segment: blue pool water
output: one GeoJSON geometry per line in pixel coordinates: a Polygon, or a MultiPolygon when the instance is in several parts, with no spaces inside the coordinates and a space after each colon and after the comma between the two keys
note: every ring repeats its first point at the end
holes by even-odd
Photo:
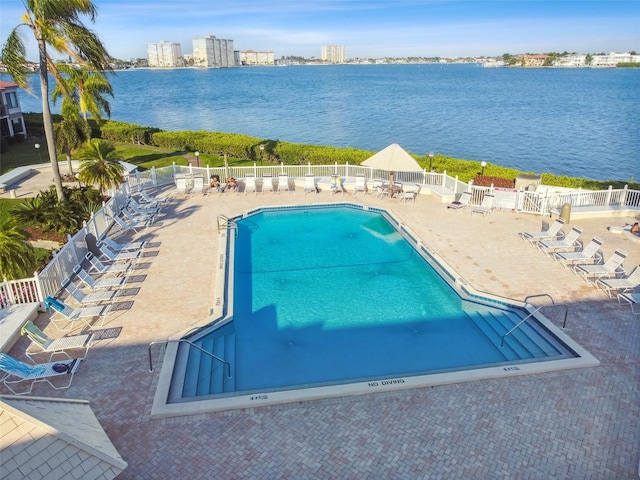
{"type": "Polygon", "coordinates": [[[223,376],[222,365],[191,349],[182,392],[183,397],[240,392],[253,392],[411,375],[563,358],[573,353],[531,320],[509,337],[501,348],[499,338],[524,317],[523,312],[464,299],[396,229],[380,212],[344,207],[266,210],[238,221],[238,235],[235,241],[233,321],[219,329],[197,335],[190,340],[231,363],[233,379],[223,376]]]}

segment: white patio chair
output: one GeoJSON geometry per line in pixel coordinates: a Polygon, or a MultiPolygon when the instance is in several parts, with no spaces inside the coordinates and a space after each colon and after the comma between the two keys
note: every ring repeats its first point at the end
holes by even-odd
{"type": "Polygon", "coordinates": [[[471,210],[471,214],[477,213],[481,214],[485,217],[492,213],[495,196],[493,195],[485,194],[483,198],[480,206],[475,207],[471,210]]]}
{"type": "Polygon", "coordinates": [[[604,278],[598,279],[595,283],[596,287],[604,290],[611,299],[614,293],[626,293],[640,288],[640,266],[637,266],[626,278],[604,278]]]}
{"type": "Polygon", "coordinates": [[[142,214],[131,212],[126,206],[121,209],[120,213],[125,221],[134,223],[137,222],[147,222],[150,224],[154,222],[156,214],[154,213],[142,213],[142,214]]]}
{"type": "Polygon", "coordinates": [[[367,191],[366,179],[364,175],[358,174],[360,175],[356,175],[354,187],[353,194],[355,194],[359,191],[362,191],[366,195],[367,191]]]}
{"type": "Polygon", "coordinates": [[[245,182],[244,193],[246,196],[247,192],[254,192],[254,194],[257,194],[256,178],[254,174],[247,174],[245,177],[245,182]]]}
{"type": "Polygon", "coordinates": [[[159,205],[145,204],[140,204],[134,199],[130,197],[127,201],[127,206],[131,212],[135,215],[156,215],[161,212],[161,208],[159,205]]]}
{"type": "Polygon", "coordinates": [[[23,395],[31,393],[34,384],[40,382],[45,382],[55,389],[63,389],[68,388],[71,384],[75,373],[81,361],[80,359],[74,359],[70,361],[58,362],[51,362],[33,365],[26,364],[4,353],[0,353],[0,369],[5,373],[0,380],[14,395],[23,395]],[[68,378],[68,383],[58,386],[50,380],[57,377],[64,377],[68,378]],[[17,391],[13,388],[22,382],[29,383],[29,389],[25,391],[17,391]]]}
{"type": "Polygon", "coordinates": [[[345,190],[342,182],[342,178],[338,175],[336,174],[332,174],[331,177],[331,187],[330,187],[332,195],[338,192],[340,192],[344,195],[345,194],[345,190]]]}
{"type": "Polygon", "coordinates": [[[462,210],[468,207],[470,203],[472,196],[471,192],[466,191],[462,193],[458,200],[451,203],[447,205],[447,209],[462,210]]]}
{"type": "Polygon", "coordinates": [[[636,311],[635,306],[640,305],[640,292],[627,292],[625,293],[621,293],[617,294],[618,303],[622,305],[622,300],[623,301],[629,304],[631,308],[633,314],[640,314],[640,310],[636,311]]]}
{"type": "Polygon", "coordinates": [[[565,221],[562,217],[558,217],[554,222],[548,229],[544,231],[534,232],[520,232],[518,235],[524,240],[526,240],[530,243],[534,243],[543,240],[548,240],[558,238],[562,238],[563,234],[562,230],[561,230],[565,223],[565,221]]]}
{"type": "Polygon", "coordinates": [[[187,183],[187,179],[184,177],[176,177],[175,179],[176,185],[175,194],[185,194],[189,192],[190,188],[187,183]]]}
{"type": "Polygon", "coordinates": [[[597,238],[593,238],[581,251],[567,252],[555,252],[553,258],[557,261],[567,266],[582,264],[586,263],[593,259],[601,261],[602,259],[602,255],[599,251],[603,241],[597,238]]]}
{"type": "Polygon", "coordinates": [[[549,255],[557,251],[573,249],[579,244],[579,237],[583,231],[581,227],[574,226],[568,234],[562,240],[543,240],[535,243],[534,245],[540,250],[549,255]]]}
{"type": "Polygon", "coordinates": [[[137,232],[141,230],[145,230],[149,227],[150,223],[149,221],[139,221],[129,222],[117,216],[113,217],[114,223],[118,225],[121,229],[125,231],[132,230],[135,232],[137,232]]]}
{"type": "Polygon", "coordinates": [[[308,174],[306,175],[305,176],[305,183],[304,188],[303,190],[304,194],[313,192],[317,194],[318,192],[317,187],[315,181],[315,176],[312,174],[308,174]]]}
{"type": "Polygon", "coordinates": [[[280,174],[278,178],[278,193],[282,191],[285,191],[290,192],[289,183],[289,178],[287,174],[280,174]]]}
{"type": "Polygon", "coordinates": [[[110,312],[112,306],[110,305],[74,308],[71,307],[56,297],[48,296],[43,302],[45,306],[54,310],[54,314],[49,318],[52,324],[61,331],[69,331],[77,328],[76,323],[80,322],[84,323],[87,327],[103,326],[106,317],[110,312]],[[91,320],[98,318],[100,323],[92,324],[91,320]]]}
{"type": "Polygon", "coordinates": [[[68,352],[70,350],[83,350],[84,354],[78,359],[84,359],[86,356],[94,338],[94,334],[81,334],[53,339],[49,337],[32,322],[28,321],[21,329],[21,334],[28,337],[32,343],[26,348],[25,353],[31,358],[38,354],[49,354],[49,361],[52,361],[56,354],[63,354],[69,359],[73,359],[68,352]]]}
{"type": "Polygon", "coordinates": [[[70,277],[63,281],[62,286],[75,301],[82,306],[90,306],[95,305],[104,301],[109,302],[114,302],[120,295],[121,291],[117,290],[98,291],[87,293],[83,292],[80,288],[72,282],[70,277]]]}
{"type": "Polygon", "coordinates": [[[269,191],[273,193],[274,192],[274,188],[272,175],[266,173],[263,177],[262,186],[262,190],[261,188],[262,193],[269,191]]]}
{"type": "Polygon", "coordinates": [[[157,205],[159,206],[169,200],[169,197],[154,197],[150,196],[147,192],[141,190],[139,194],[144,203],[145,203],[153,205],[157,205]]]}
{"type": "Polygon", "coordinates": [[[404,201],[406,203],[410,200],[411,200],[415,203],[416,198],[419,192],[420,186],[418,185],[414,185],[416,186],[411,186],[407,187],[404,191],[400,192],[399,196],[399,200],[400,202],[404,201]]]}
{"type": "Polygon", "coordinates": [[[145,241],[135,241],[123,243],[122,244],[117,242],[107,235],[105,235],[100,241],[104,243],[113,251],[117,253],[122,252],[143,250],[148,242],[145,241]]]}
{"type": "Polygon", "coordinates": [[[85,258],[89,263],[88,272],[94,272],[97,274],[107,276],[118,276],[121,274],[127,273],[131,268],[132,264],[128,263],[120,264],[122,263],[114,264],[105,264],[97,257],[92,253],[92,252],[88,252],[85,256],[85,258]]]}
{"type": "Polygon", "coordinates": [[[88,272],[78,265],[74,267],[73,272],[86,287],[93,291],[113,288],[114,287],[119,287],[125,284],[129,278],[125,277],[116,277],[96,279],[88,272]]]}
{"type": "Polygon", "coordinates": [[[587,283],[591,282],[594,283],[601,278],[607,278],[615,276],[619,273],[623,272],[622,264],[627,255],[625,251],[618,249],[611,256],[604,264],[582,265],[578,265],[574,266],[574,273],[581,276],[587,283]]]}
{"type": "Polygon", "coordinates": [[[203,176],[199,175],[193,177],[193,186],[189,193],[192,195],[199,194],[203,194],[205,189],[204,180],[203,176]]]}

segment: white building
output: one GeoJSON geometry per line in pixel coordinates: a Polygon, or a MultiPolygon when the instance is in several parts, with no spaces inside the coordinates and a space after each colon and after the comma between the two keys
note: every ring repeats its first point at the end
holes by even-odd
{"type": "Polygon", "coordinates": [[[147,44],[148,61],[150,67],[179,67],[184,66],[180,44],[167,41],[163,41],[159,43],[151,43],[147,44]]]}
{"type": "Polygon", "coordinates": [[[251,50],[247,50],[245,51],[236,51],[234,52],[236,64],[239,65],[274,65],[275,61],[274,57],[274,53],[271,51],[267,51],[259,52],[251,50]]]}
{"type": "Polygon", "coordinates": [[[26,138],[27,134],[22,112],[18,96],[18,85],[12,82],[0,81],[0,124],[2,137],[13,137],[20,135],[26,138]]]}
{"type": "Polygon", "coordinates": [[[338,45],[329,45],[327,46],[322,46],[321,59],[329,63],[346,63],[346,47],[338,45]]]}
{"type": "Polygon", "coordinates": [[[554,64],[555,66],[562,67],[575,68],[582,67],[586,66],[586,54],[571,54],[569,55],[565,55],[559,58],[554,64]]]}
{"type": "Polygon", "coordinates": [[[231,67],[235,65],[233,44],[233,40],[223,39],[219,39],[212,35],[201,38],[193,39],[193,58],[195,66],[208,68],[219,67],[231,67]]]}
{"type": "Polygon", "coordinates": [[[615,67],[619,63],[640,62],[640,55],[632,55],[629,53],[619,53],[613,52],[607,55],[593,55],[591,63],[591,66],[596,67],[615,67]]]}

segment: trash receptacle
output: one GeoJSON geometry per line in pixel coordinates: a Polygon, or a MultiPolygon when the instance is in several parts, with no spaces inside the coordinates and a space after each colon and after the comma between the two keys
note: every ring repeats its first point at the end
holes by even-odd
{"type": "Polygon", "coordinates": [[[566,203],[562,205],[560,216],[566,222],[564,223],[568,223],[570,222],[571,208],[571,204],[567,203],[566,203]]]}

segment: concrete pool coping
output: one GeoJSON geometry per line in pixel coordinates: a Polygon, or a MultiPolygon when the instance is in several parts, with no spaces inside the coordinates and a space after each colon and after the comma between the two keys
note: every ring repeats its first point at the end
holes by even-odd
{"type": "Polygon", "coordinates": [[[424,387],[548,372],[560,370],[598,366],[600,362],[584,348],[578,344],[530,304],[477,291],[405,223],[391,212],[383,208],[367,206],[352,202],[329,203],[310,206],[290,205],[253,209],[231,219],[244,218],[265,211],[280,211],[289,209],[350,207],[367,211],[372,210],[388,216],[395,227],[421,255],[427,254],[436,262],[434,266],[444,280],[470,299],[489,305],[494,304],[524,308],[553,335],[578,356],[573,358],[525,363],[516,362],[512,365],[472,368],[468,370],[400,376],[393,378],[386,377],[331,385],[300,387],[260,393],[256,392],[235,395],[227,394],[215,398],[191,399],[182,402],[168,403],[180,340],[194,331],[208,327],[218,328],[233,320],[233,302],[226,303],[226,299],[233,298],[233,268],[226,268],[233,259],[233,250],[235,243],[230,235],[234,228],[220,231],[218,260],[215,270],[215,304],[210,318],[193,325],[190,329],[172,337],[167,345],[151,412],[151,418],[157,419],[177,416],[202,414],[237,409],[242,409],[305,401],[424,387]]]}

